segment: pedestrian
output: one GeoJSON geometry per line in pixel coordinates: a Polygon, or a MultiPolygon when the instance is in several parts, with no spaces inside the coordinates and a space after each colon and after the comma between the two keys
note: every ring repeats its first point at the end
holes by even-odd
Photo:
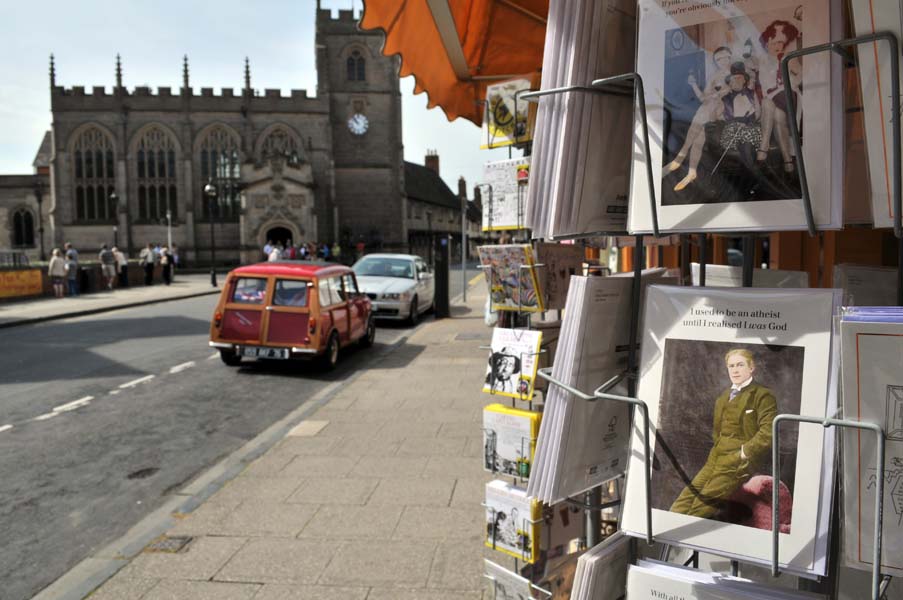
{"type": "Polygon", "coordinates": [[[331,252],[334,261],[340,263],[341,261],[341,248],[338,242],[335,242],[332,247],[331,252]]]}
{"type": "Polygon", "coordinates": [[[99,253],[98,258],[101,264],[101,269],[105,284],[108,290],[112,290],[114,280],[116,277],[116,258],[112,251],[108,248],[106,244],[103,244],[99,253]]]}
{"type": "Polygon", "coordinates": [[[66,242],[64,245],[65,257],[68,258],[71,256],[74,260],[78,261],[78,251],[74,248],[70,242],[66,242]]]}
{"type": "Polygon", "coordinates": [[[171,284],[172,276],[172,259],[169,253],[168,247],[162,246],[160,256],[161,272],[164,283],[167,286],[171,284]]]}
{"type": "Polygon", "coordinates": [[[139,261],[144,270],[145,276],[144,281],[146,286],[149,286],[153,284],[153,278],[154,268],[157,261],[157,257],[152,243],[148,243],[146,248],[142,249],[139,255],[139,261]]]}
{"type": "Polygon", "coordinates": [[[294,244],[290,241],[287,249],[288,253],[288,259],[291,260],[296,260],[298,255],[297,254],[297,250],[294,244]]]}
{"type": "Polygon", "coordinates": [[[359,239],[356,245],[356,251],[357,255],[356,258],[359,259],[363,257],[366,247],[363,236],[359,236],[359,239]]]}
{"type": "Polygon", "coordinates": [[[267,240],[266,244],[263,247],[264,260],[269,260],[269,257],[273,249],[273,244],[272,240],[267,240]]]}
{"type": "Polygon", "coordinates": [[[282,256],[282,249],[278,244],[273,246],[269,255],[268,256],[268,262],[274,262],[280,260],[282,256]]]}
{"type": "Polygon", "coordinates": [[[116,269],[118,277],[118,287],[123,288],[128,287],[128,260],[124,253],[115,245],[112,250],[116,263],[116,269]]]}
{"type": "Polygon", "coordinates": [[[68,287],[68,295],[71,297],[77,297],[79,294],[79,265],[76,257],[77,253],[68,256],[65,260],[65,270],[68,287]]]}
{"type": "Polygon", "coordinates": [[[60,298],[64,297],[63,283],[66,273],[65,262],[59,249],[55,247],[52,251],[52,256],[48,266],[48,274],[50,277],[55,297],[60,298]]]}

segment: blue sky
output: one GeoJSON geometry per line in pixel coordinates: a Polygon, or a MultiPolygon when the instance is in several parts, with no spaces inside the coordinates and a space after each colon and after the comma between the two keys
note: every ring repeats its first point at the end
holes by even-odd
{"type": "MultiPolygon", "coordinates": [[[[106,86],[113,87],[115,54],[122,54],[124,85],[130,88],[141,85],[181,87],[182,55],[189,55],[192,87],[242,88],[244,56],[250,57],[254,88],[307,89],[311,95],[315,91],[314,38],[315,0],[220,0],[214,3],[197,0],[90,0],[83,2],[52,0],[45,2],[11,2],[4,6],[4,17],[0,22],[0,71],[4,76],[0,86],[0,174],[32,173],[31,164],[43,134],[50,126],[48,55],[54,52],[58,85],[106,86]]],[[[426,149],[438,150],[441,173],[446,182],[456,193],[458,176],[464,175],[470,188],[480,180],[483,162],[508,158],[507,149],[479,150],[479,128],[461,118],[450,124],[440,109],[426,110],[426,95],[413,95],[413,77],[401,79],[403,102],[403,138],[406,160],[422,164],[426,149]]],[[[361,0],[321,0],[325,9],[361,9],[361,0]]]]}

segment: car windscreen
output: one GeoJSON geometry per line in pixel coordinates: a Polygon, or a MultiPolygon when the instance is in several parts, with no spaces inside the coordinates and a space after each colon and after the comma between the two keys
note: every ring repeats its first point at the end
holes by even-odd
{"type": "Polygon", "coordinates": [[[273,305],[296,307],[306,307],[308,304],[308,290],[310,283],[305,280],[289,280],[277,279],[273,299],[273,305]]]}
{"type": "Polygon", "coordinates": [[[263,304],[265,297],[267,283],[267,279],[253,278],[238,278],[235,283],[230,301],[237,303],[252,304],[263,304]]]}
{"type": "Polygon", "coordinates": [[[414,279],[414,266],[412,261],[407,259],[395,258],[374,257],[363,259],[353,267],[356,274],[360,276],[381,276],[414,279]]]}

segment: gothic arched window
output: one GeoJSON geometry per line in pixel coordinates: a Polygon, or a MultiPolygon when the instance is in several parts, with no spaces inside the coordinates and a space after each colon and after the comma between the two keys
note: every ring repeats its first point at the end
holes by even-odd
{"type": "Polygon", "coordinates": [[[347,79],[350,81],[366,81],[366,71],[365,60],[360,51],[358,50],[353,50],[346,61],[347,73],[347,79]]]}
{"type": "Polygon", "coordinates": [[[76,220],[83,222],[95,222],[114,221],[116,217],[116,205],[109,197],[113,194],[115,183],[115,157],[111,138],[98,127],[92,126],[82,131],[73,145],[73,165],[76,206],[76,220]]]}
{"type": "Polygon", "coordinates": [[[272,130],[266,137],[261,145],[260,154],[260,159],[263,161],[270,160],[274,158],[283,158],[289,166],[297,167],[302,161],[302,157],[301,148],[296,137],[284,128],[280,126],[272,130]]]}
{"type": "Polygon", "coordinates": [[[176,166],[177,162],[175,141],[162,127],[152,126],[142,135],[136,147],[136,175],[139,218],[143,221],[158,221],[165,218],[167,210],[171,211],[172,219],[178,219],[178,199],[176,166]]]}
{"type": "Polygon", "coordinates": [[[24,208],[20,208],[14,212],[12,221],[13,223],[13,247],[33,247],[35,244],[34,227],[34,217],[31,211],[24,208]]]}
{"type": "Polygon", "coordinates": [[[240,208],[239,192],[240,170],[239,141],[227,128],[219,125],[209,130],[200,144],[200,154],[199,185],[198,189],[202,190],[202,215],[208,221],[212,216],[219,220],[238,220],[240,208]],[[209,197],[203,194],[203,188],[211,179],[217,190],[216,202],[212,203],[209,197]]]}

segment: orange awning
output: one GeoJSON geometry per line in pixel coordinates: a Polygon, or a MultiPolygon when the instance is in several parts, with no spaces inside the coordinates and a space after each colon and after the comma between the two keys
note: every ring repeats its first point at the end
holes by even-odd
{"type": "Polygon", "coordinates": [[[429,109],[439,105],[450,121],[462,116],[480,126],[483,119],[483,101],[487,84],[538,71],[541,67],[549,0],[364,0],[363,29],[381,29],[386,32],[385,55],[401,54],[401,76],[415,75],[415,93],[427,92],[429,109]]]}

